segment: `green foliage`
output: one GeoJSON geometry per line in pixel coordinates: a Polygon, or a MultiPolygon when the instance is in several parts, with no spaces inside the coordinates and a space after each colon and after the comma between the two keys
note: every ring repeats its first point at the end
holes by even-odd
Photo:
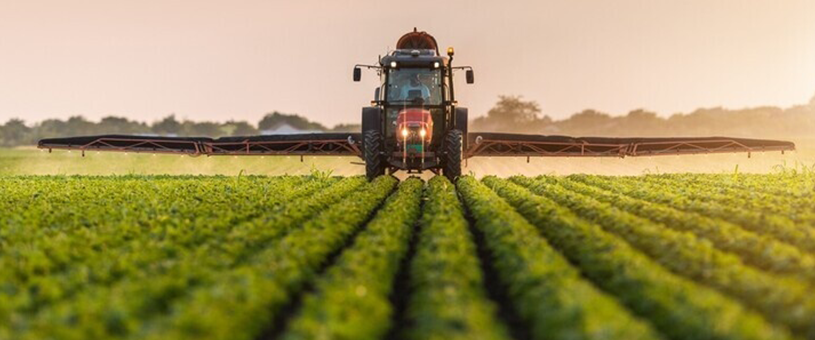
{"type": "Polygon", "coordinates": [[[280,316],[286,303],[303,288],[304,284],[315,276],[330,255],[341,247],[348,239],[368,218],[395,187],[397,180],[389,176],[382,176],[353,192],[347,197],[287,234],[278,241],[270,243],[242,264],[219,274],[219,278],[211,285],[192,292],[188,298],[173,306],[173,312],[168,319],[149,329],[148,339],[177,339],[198,338],[221,339],[254,339],[264,331],[274,331],[269,322],[280,316]]]}
{"type": "Polygon", "coordinates": [[[715,288],[729,295],[737,297],[746,304],[763,313],[766,318],[786,325],[803,334],[815,335],[815,325],[810,321],[815,319],[815,304],[807,284],[768,273],[746,265],[735,255],[715,249],[711,243],[698,239],[692,234],[671,229],[618,209],[607,203],[601,202],[591,197],[566,190],[562,186],[516,178],[518,182],[525,183],[533,192],[543,195],[585,219],[601,226],[606,231],[626,240],[630,245],[646,254],[664,267],[678,274],[715,288]]]}
{"type": "Polygon", "coordinates": [[[333,172],[332,170],[321,170],[314,166],[313,165],[310,171],[310,175],[312,178],[319,179],[325,179],[330,178],[333,172]]]}
{"type": "MultiPolygon", "coordinates": [[[[605,202],[625,211],[662,224],[666,227],[682,231],[688,231],[700,238],[709,240],[716,248],[737,254],[747,263],[772,272],[798,276],[805,280],[815,282],[815,257],[803,252],[788,244],[779,241],[768,236],[746,230],[735,224],[695,213],[680,211],[668,205],[650,202],[584,184],[578,181],[550,176],[539,178],[539,181],[554,183],[574,192],[605,202]]],[[[513,181],[531,188],[536,193],[545,194],[546,188],[529,179],[515,177],[513,181]]],[[[572,176],[575,178],[583,176],[572,176]]]]}
{"type": "MultiPolygon", "coordinates": [[[[612,184],[596,177],[575,177],[580,181],[606,189],[613,190],[640,199],[665,204],[684,211],[694,212],[734,223],[748,230],[758,233],[765,234],[778,240],[792,245],[805,252],[815,253],[815,229],[801,224],[797,224],[785,214],[766,214],[759,211],[743,208],[750,205],[749,200],[733,196],[716,195],[716,186],[707,185],[704,189],[687,189],[682,186],[674,187],[640,181],[634,178],[615,178],[612,184]]],[[[791,184],[790,189],[801,185],[791,184]]],[[[782,187],[774,184],[773,188],[782,187]]],[[[798,199],[806,199],[806,195],[798,199]]],[[[806,187],[800,189],[806,192],[806,187]]]]}
{"type": "Polygon", "coordinates": [[[455,186],[442,176],[437,176],[429,181],[419,237],[415,256],[411,264],[411,293],[408,309],[409,325],[405,327],[408,339],[506,339],[507,335],[503,327],[497,322],[495,317],[496,307],[487,299],[475,245],[469,232],[461,204],[456,196],[455,186]]]}
{"type": "Polygon", "coordinates": [[[761,317],[715,291],[673,274],[630,246],[622,239],[605,232],[600,226],[589,223],[548,199],[533,194],[522,187],[507,181],[487,177],[484,182],[534,224],[549,242],[580,268],[583,273],[595,284],[614,295],[629,308],[639,315],[650,320],[660,331],[673,338],[682,339],[694,338],[739,339],[781,339],[790,337],[782,329],[773,327],[761,317]]]}
{"type": "Polygon", "coordinates": [[[331,268],[315,284],[315,291],[304,298],[302,310],[290,323],[285,339],[379,339],[390,329],[393,308],[389,300],[393,283],[401,261],[406,253],[413,227],[420,214],[423,183],[418,179],[409,179],[400,185],[398,192],[390,197],[372,220],[331,268]]]}
{"type": "Polygon", "coordinates": [[[201,287],[217,281],[221,273],[244,263],[275,240],[339,199],[360,187],[364,182],[363,178],[349,178],[325,189],[326,185],[336,181],[305,181],[301,178],[277,178],[267,185],[258,185],[257,177],[249,177],[237,182],[225,177],[214,178],[204,182],[199,177],[183,181],[174,178],[145,180],[139,177],[123,178],[117,183],[104,178],[93,179],[68,177],[63,180],[46,179],[41,182],[61,190],[43,193],[42,188],[21,191],[19,200],[65,207],[76,205],[75,209],[62,209],[53,214],[39,214],[43,221],[27,214],[4,230],[20,236],[13,242],[21,251],[13,256],[0,258],[14,261],[15,266],[3,266],[3,278],[9,269],[17,270],[13,277],[22,277],[18,286],[24,294],[11,292],[11,305],[0,304],[0,311],[7,305],[13,310],[9,316],[15,328],[32,330],[41,335],[59,334],[63,337],[100,337],[112,330],[98,330],[92,320],[116,313],[132,314],[124,333],[135,331],[139,325],[170,312],[171,306],[201,287]],[[41,234],[24,233],[32,225],[66,225],[61,229],[40,228],[41,234]],[[144,202],[142,206],[124,203],[123,209],[98,209],[114,202],[144,202]],[[88,320],[77,325],[64,320],[88,320]],[[70,185],[77,185],[76,191],[68,190],[70,185]],[[247,203],[244,210],[237,203],[247,203]],[[231,205],[237,210],[223,209],[231,205]],[[188,185],[194,191],[186,192],[188,185]]]}
{"type": "Polygon", "coordinates": [[[603,293],[581,277],[579,272],[573,267],[539,235],[536,229],[495,193],[471,177],[464,177],[458,180],[459,189],[476,222],[476,227],[485,234],[485,241],[492,255],[494,264],[502,282],[507,287],[514,306],[531,330],[532,336],[539,339],[598,339],[602,338],[623,339],[652,339],[661,338],[646,323],[634,317],[612,297],[603,293]]]}
{"type": "Polygon", "coordinates": [[[397,179],[386,175],[369,182],[363,177],[336,177],[318,170],[306,176],[256,177],[236,170],[237,176],[100,176],[0,177],[0,339],[253,339],[279,336],[285,338],[381,339],[388,337],[427,339],[504,339],[511,335],[545,338],[639,339],[646,338],[762,339],[813,338],[813,297],[815,264],[807,236],[814,229],[815,175],[805,171],[787,171],[769,175],[723,173],[715,175],[671,174],[613,178],[596,176],[485,178],[461,177],[457,187],[439,175],[425,184],[412,178],[397,187],[397,179]]]}
{"type": "MultiPolygon", "coordinates": [[[[699,200],[703,199],[723,205],[727,205],[737,201],[741,208],[785,217],[797,223],[815,227],[815,214],[812,208],[815,204],[815,197],[811,196],[796,197],[768,194],[717,185],[704,181],[704,177],[696,179],[701,176],[674,175],[668,174],[661,176],[646,176],[638,179],[643,182],[655,184],[665,187],[667,191],[679,194],[692,200],[699,200]]],[[[796,176],[798,172],[792,172],[788,175],[800,178],[804,176],[796,176]]],[[[768,181],[764,183],[773,183],[768,181]]]]}

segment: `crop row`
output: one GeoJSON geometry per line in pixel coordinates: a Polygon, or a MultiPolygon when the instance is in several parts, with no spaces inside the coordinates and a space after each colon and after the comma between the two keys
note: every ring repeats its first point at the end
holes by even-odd
{"type": "MultiPolygon", "coordinates": [[[[204,236],[220,233],[231,225],[234,219],[201,218],[206,224],[191,224],[189,215],[180,214],[171,218],[159,219],[153,213],[131,214],[132,218],[112,219],[106,223],[103,214],[115,215],[123,210],[138,209],[138,205],[127,205],[127,201],[118,201],[122,208],[107,205],[108,201],[102,201],[95,205],[78,202],[82,215],[100,216],[96,223],[83,227],[74,227],[69,221],[51,220],[45,225],[39,224],[35,218],[27,228],[31,234],[39,234],[40,239],[30,239],[26,236],[13,237],[22,233],[10,233],[5,241],[9,243],[0,259],[3,265],[0,271],[0,279],[14,289],[0,291],[0,296],[7,294],[4,304],[0,305],[0,315],[4,321],[12,313],[35,313],[39,308],[70,297],[80,289],[86,290],[90,287],[110,285],[125,278],[129,279],[150,273],[156,263],[162,264],[157,270],[166,270],[167,264],[180,256],[179,252],[192,245],[190,240],[210,240],[204,236]],[[52,224],[66,231],[50,236],[37,232],[46,229],[52,224]]],[[[201,209],[190,207],[197,204],[187,202],[177,203],[163,202],[155,203],[155,206],[171,205],[175,211],[185,211],[191,213],[205,213],[201,209]]],[[[106,182],[85,184],[85,188],[112,187],[118,189],[110,191],[128,192],[123,187],[106,182]]],[[[137,192],[144,187],[127,180],[125,188],[132,188],[137,192]]],[[[312,190],[326,186],[324,182],[316,182],[312,190]]],[[[3,228],[18,229],[18,225],[8,224],[3,228]]],[[[277,187],[289,181],[274,181],[277,187]]],[[[65,188],[62,194],[70,194],[72,190],[65,188]]],[[[168,201],[173,197],[162,196],[168,201]]]]}
{"type": "Polygon", "coordinates": [[[616,178],[598,176],[485,178],[461,177],[455,185],[440,175],[425,183],[414,178],[401,182],[387,175],[368,183],[363,177],[331,178],[322,176],[240,177],[0,177],[0,339],[288,339],[506,339],[510,338],[559,339],[760,339],[815,338],[815,298],[809,296],[815,283],[815,254],[807,240],[814,193],[806,191],[812,177],[795,182],[795,175],[760,176],[748,175],[668,175],[616,178]]]}
{"type": "MultiPolygon", "coordinates": [[[[25,331],[29,328],[52,333],[68,332],[63,337],[73,334],[126,334],[138,328],[140,324],[170,312],[171,305],[197,288],[212,283],[218,276],[219,272],[241,263],[252,254],[266,247],[268,242],[277,238],[361,186],[365,179],[359,178],[348,178],[316,195],[299,199],[278,209],[271,209],[269,214],[222,231],[226,234],[218,237],[213,242],[185,250],[170,240],[153,239],[148,231],[143,242],[135,240],[121,250],[134,256],[112,257],[118,267],[129,268],[128,274],[111,284],[96,284],[79,280],[78,285],[86,284],[78,295],[55,303],[47,304],[32,317],[13,317],[14,328],[25,331]],[[144,257],[158,259],[142,267],[135,265],[142,261],[146,261],[144,257]],[[108,325],[99,328],[99,320],[104,320],[108,325]]],[[[92,266],[85,270],[105,272],[104,261],[102,267],[92,266]]],[[[60,290],[66,282],[54,281],[51,286],[60,290]]],[[[117,248],[107,254],[116,256],[117,248]]],[[[191,234],[196,229],[188,229],[191,234]]]]}
{"type": "Polygon", "coordinates": [[[772,339],[790,337],[785,331],[772,325],[759,315],[750,311],[735,301],[713,290],[672,273],[631,246],[622,239],[605,231],[599,226],[581,219],[567,209],[548,199],[534,194],[519,185],[492,177],[487,177],[483,181],[510,204],[529,221],[536,225],[543,236],[573,263],[596,285],[613,294],[625,305],[640,316],[649,320],[663,333],[672,338],[683,339],[693,338],[772,339]]]}
{"type": "Polygon", "coordinates": [[[802,224],[815,228],[815,213],[812,208],[815,204],[815,195],[798,196],[786,195],[786,196],[770,194],[748,189],[739,189],[726,186],[718,186],[708,183],[676,179],[672,176],[642,176],[638,181],[659,185],[666,191],[685,195],[688,199],[697,200],[704,200],[721,204],[730,205],[735,199],[741,208],[786,217],[798,224],[802,224]]]}
{"type": "Polygon", "coordinates": [[[305,296],[301,310],[288,325],[284,339],[380,339],[392,328],[393,306],[390,300],[393,284],[401,262],[408,250],[408,243],[420,214],[423,183],[417,179],[409,179],[401,183],[397,192],[389,198],[373,219],[355,239],[352,245],[340,255],[335,265],[331,266],[315,283],[314,291],[305,296]]]}
{"type": "MultiPolygon", "coordinates": [[[[581,176],[574,179],[605,189],[619,192],[638,199],[669,205],[680,210],[698,213],[709,217],[721,219],[731,222],[756,233],[765,234],[778,240],[792,245],[805,252],[815,253],[815,229],[796,224],[791,220],[783,216],[758,212],[747,209],[743,209],[739,200],[731,200],[729,204],[710,202],[704,199],[692,200],[681,194],[663,190],[663,186],[640,182],[632,179],[618,178],[611,183],[592,176],[581,176]]],[[[704,195],[704,191],[699,194],[704,195]]]]}
{"type": "Polygon", "coordinates": [[[407,322],[403,326],[409,339],[503,339],[507,337],[505,329],[495,317],[496,307],[487,297],[484,287],[484,281],[475,246],[466,221],[461,204],[456,195],[455,186],[444,177],[438,176],[429,181],[420,230],[416,247],[416,252],[410,266],[410,293],[406,315],[407,322]]]}
{"type": "Polygon", "coordinates": [[[603,293],[582,278],[578,270],[573,267],[539,235],[538,231],[491,190],[471,177],[465,177],[457,181],[460,191],[475,220],[476,227],[484,233],[486,244],[493,258],[493,263],[503,285],[508,290],[513,306],[529,327],[531,335],[535,338],[572,339],[609,338],[620,339],[655,339],[660,337],[648,324],[633,316],[613,298],[603,293]]]}
{"type": "Polygon", "coordinates": [[[766,318],[784,324],[801,333],[815,335],[815,325],[810,321],[815,319],[815,301],[808,290],[808,285],[794,280],[776,276],[746,265],[737,256],[715,249],[710,242],[703,241],[691,234],[674,230],[618,209],[607,203],[601,202],[589,196],[579,194],[565,189],[561,186],[549,184],[544,181],[536,182],[527,178],[515,177],[514,181],[527,187],[534,193],[545,196],[560,205],[568,208],[580,217],[599,225],[606,231],[626,240],[633,247],[646,254],[665,268],[695,281],[715,288],[762,312],[766,318]]]}
{"type": "MultiPolygon", "coordinates": [[[[3,178],[1,188],[4,198],[0,203],[3,212],[4,232],[16,242],[27,241],[31,242],[46,241],[51,237],[61,234],[71,235],[75,232],[85,233],[89,228],[95,233],[110,231],[111,224],[122,227],[159,222],[177,216],[189,218],[192,223],[198,218],[207,219],[225,217],[221,212],[228,211],[229,218],[240,218],[246,215],[258,213],[258,209],[251,209],[301,183],[311,181],[312,178],[286,176],[269,178],[245,177],[239,179],[186,177],[177,178],[169,177],[146,178],[125,176],[108,178],[67,177],[25,178],[3,178]],[[230,209],[213,210],[217,204],[230,203],[230,209]],[[233,202],[229,199],[239,199],[233,202]]],[[[121,234],[123,230],[115,229],[116,234],[121,234]]],[[[125,229],[128,233],[134,230],[125,229]]]]}
{"type": "Polygon", "coordinates": [[[782,174],[769,175],[747,174],[671,174],[659,175],[662,177],[680,180],[684,182],[700,182],[719,187],[727,187],[741,189],[745,189],[749,191],[770,194],[783,197],[812,197],[815,192],[815,174],[810,173],[806,174],[782,174]]]}
{"type": "Polygon", "coordinates": [[[253,339],[265,332],[274,332],[274,320],[283,316],[284,307],[325,264],[331,254],[339,250],[348,239],[369,217],[393,190],[398,180],[383,176],[357,190],[347,197],[296,229],[292,230],[278,241],[266,245],[262,251],[254,255],[246,263],[219,274],[218,280],[209,286],[193,291],[191,295],[173,306],[170,314],[149,327],[142,328],[139,337],[154,339],[214,338],[219,339],[253,339]]]}
{"type": "MultiPolygon", "coordinates": [[[[30,229],[30,234],[38,234],[39,238],[32,239],[26,235],[14,234],[5,239],[9,246],[4,248],[4,256],[0,258],[0,275],[20,288],[35,282],[39,285],[48,285],[46,281],[62,281],[63,293],[70,293],[65,281],[83,285],[94,283],[106,284],[128,275],[134,270],[142,272],[147,264],[166,259],[179,251],[220,241],[234,225],[238,225],[255,215],[237,213],[229,215],[230,209],[224,209],[216,194],[211,194],[209,204],[202,204],[198,199],[190,199],[188,195],[197,195],[193,190],[175,190],[152,198],[156,203],[149,207],[131,204],[126,200],[118,200],[119,209],[110,205],[110,201],[102,201],[94,205],[77,204],[79,210],[88,215],[99,216],[99,220],[85,227],[72,228],[70,221],[49,221],[44,225],[35,220],[23,228],[30,229]],[[104,214],[114,215],[123,210],[145,210],[154,212],[142,214],[130,214],[126,217],[103,219],[104,214]],[[59,225],[62,230],[55,235],[44,235],[36,231],[47,229],[46,225],[59,225]]],[[[267,200],[260,194],[254,201],[263,202],[250,208],[254,212],[273,209],[282,201],[309,194],[328,185],[327,181],[311,181],[304,183],[296,177],[289,181],[277,181],[268,185],[275,188],[267,200]]],[[[132,189],[140,183],[127,183],[126,188],[132,189]]],[[[122,192],[123,186],[114,186],[107,183],[122,192]]]]}
{"type": "MultiPolygon", "coordinates": [[[[661,224],[666,227],[681,231],[692,232],[696,237],[709,240],[718,249],[739,255],[746,263],[771,272],[795,276],[810,282],[815,282],[815,257],[803,252],[792,246],[767,236],[747,230],[729,222],[704,216],[697,213],[680,211],[668,205],[641,200],[565,178],[547,176],[538,178],[538,182],[543,181],[561,186],[565,189],[590,197],[625,211],[661,224]]],[[[513,179],[522,184],[532,184],[528,179],[513,179]]]]}

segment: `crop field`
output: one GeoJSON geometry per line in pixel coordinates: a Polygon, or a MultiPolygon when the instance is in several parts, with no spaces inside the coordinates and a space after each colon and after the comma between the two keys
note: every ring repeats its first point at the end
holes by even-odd
{"type": "Polygon", "coordinates": [[[614,177],[593,175],[461,178],[454,184],[440,176],[428,180],[383,176],[369,182],[360,176],[334,176],[314,170],[310,175],[264,176],[0,176],[0,339],[598,339],[815,339],[815,173],[795,170],[769,174],[685,174],[614,177]]]}

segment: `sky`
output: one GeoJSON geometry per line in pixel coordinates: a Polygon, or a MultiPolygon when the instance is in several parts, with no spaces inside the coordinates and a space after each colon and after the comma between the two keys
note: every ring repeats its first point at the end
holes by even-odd
{"type": "Polygon", "coordinates": [[[80,114],[92,120],[111,115],[151,122],[171,114],[191,120],[246,120],[254,123],[271,110],[299,114],[326,124],[359,123],[361,107],[370,104],[377,81],[374,72],[364,72],[362,83],[352,82],[352,68],[355,63],[373,63],[414,26],[435,36],[442,47],[455,46],[455,64],[474,66],[476,84],[464,85],[463,73],[457,76],[459,105],[470,107],[471,117],[485,114],[501,95],[519,95],[539,103],[544,114],[561,119],[588,108],[619,115],[641,107],[665,115],[707,107],[739,108],[763,105],[789,106],[808,102],[815,92],[815,0],[713,0],[435,1],[343,1],[73,0],[0,0],[0,123],[15,117],[31,123],[80,114]]]}

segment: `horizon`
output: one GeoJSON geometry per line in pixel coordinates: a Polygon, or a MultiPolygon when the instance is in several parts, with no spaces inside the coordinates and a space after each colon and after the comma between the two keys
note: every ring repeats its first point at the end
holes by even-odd
{"type": "MultiPolygon", "coordinates": [[[[65,121],[71,118],[78,117],[82,118],[89,122],[98,123],[105,118],[124,118],[137,123],[144,123],[149,125],[157,123],[166,118],[174,115],[176,120],[180,122],[187,121],[198,123],[208,122],[225,124],[229,122],[246,122],[255,125],[267,115],[275,113],[287,115],[296,115],[307,119],[311,122],[323,125],[327,128],[331,128],[341,125],[348,125],[359,124],[359,122],[341,122],[334,124],[328,124],[321,121],[311,119],[298,113],[281,112],[277,110],[266,111],[257,121],[228,118],[223,120],[202,120],[190,119],[177,116],[174,112],[153,120],[141,120],[136,118],[119,115],[103,115],[97,118],[92,119],[83,115],[72,115],[67,117],[49,118],[34,122],[22,119],[27,126],[36,126],[46,120],[61,120],[65,121]]],[[[726,111],[746,111],[764,108],[776,108],[782,110],[787,110],[802,106],[815,105],[815,95],[808,103],[799,103],[786,106],[761,105],[745,107],[725,107],[721,106],[703,107],[699,107],[691,111],[666,114],[642,108],[635,108],[623,113],[617,114],[589,108],[584,109],[563,117],[548,117],[555,121],[564,121],[584,112],[589,111],[607,115],[613,118],[618,117],[624,117],[633,112],[644,110],[644,111],[654,113],[660,118],[667,119],[674,115],[689,115],[699,111],[720,109],[726,111]]],[[[22,118],[12,117],[4,121],[0,121],[0,126],[11,120],[22,118]]],[[[486,116],[486,112],[482,115],[473,116],[471,120],[477,118],[486,116]]],[[[545,118],[546,114],[542,113],[538,118],[545,118]]]]}
{"type": "Polygon", "coordinates": [[[644,1],[544,3],[509,2],[501,4],[460,2],[440,3],[421,1],[410,8],[368,1],[276,3],[248,1],[237,6],[231,3],[166,2],[112,3],[101,1],[62,2],[42,0],[4,5],[0,18],[0,124],[16,117],[32,124],[48,119],[64,119],[79,115],[93,122],[109,115],[149,123],[173,114],[180,120],[225,122],[230,120],[256,122],[272,110],[297,115],[328,125],[358,123],[360,108],[368,103],[376,85],[374,72],[364,72],[362,83],[351,82],[351,69],[355,63],[370,63],[415,26],[435,36],[442,46],[456,47],[456,64],[475,67],[476,85],[463,85],[463,75],[458,75],[459,103],[470,108],[473,118],[484,115],[501,95],[518,95],[541,104],[542,113],[558,121],[588,109],[619,116],[640,108],[665,117],[704,108],[788,107],[807,104],[815,90],[815,3],[800,0],[777,3],[758,1],[691,1],[667,4],[644,1]]]}

